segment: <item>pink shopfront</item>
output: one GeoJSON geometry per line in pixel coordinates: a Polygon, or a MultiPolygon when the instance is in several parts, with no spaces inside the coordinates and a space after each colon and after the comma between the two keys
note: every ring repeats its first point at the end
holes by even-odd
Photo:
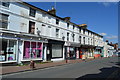
{"type": "Polygon", "coordinates": [[[42,48],[43,44],[39,42],[25,41],[24,42],[24,48],[23,59],[42,59],[42,48]]]}

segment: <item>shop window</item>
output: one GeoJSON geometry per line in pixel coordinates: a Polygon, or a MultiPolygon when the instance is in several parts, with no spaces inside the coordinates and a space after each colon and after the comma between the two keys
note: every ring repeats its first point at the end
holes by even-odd
{"type": "Polygon", "coordinates": [[[67,41],[69,41],[69,33],[67,33],[67,41]]]}
{"type": "Polygon", "coordinates": [[[35,30],[35,22],[33,22],[29,21],[29,33],[34,34],[35,30]]]}
{"type": "Polygon", "coordinates": [[[62,56],[62,45],[54,44],[52,46],[52,58],[62,58],[63,54],[62,56]]]}
{"type": "Polygon", "coordinates": [[[69,58],[72,58],[70,59],[75,58],[75,48],[71,47],[69,49],[69,58]]]}
{"type": "Polygon", "coordinates": [[[56,24],[59,25],[59,19],[56,19],[56,24]]]}
{"type": "Polygon", "coordinates": [[[17,51],[16,46],[17,48],[16,42],[17,41],[13,40],[2,39],[2,44],[1,42],[2,48],[0,50],[0,61],[11,61],[16,60],[16,49],[17,51]]]}
{"type": "Polygon", "coordinates": [[[33,17],[35,17],[36,12],[37,11],[31,8],[30,9],[30,14],[29,15],[33,17]]]}
{"type": "Polygon", "coordinates": [[[0,13],[0,26],[1,24],[0,28],[4,28],[7,29],[8,25],[8,19],[9,15],[3,14],[0,13]]]}
{"type": "Polygon", "coordinates": [[[2,2],[2,6],[9,7],[10,3],[11,2],[2,2]]]}
{"type": "Polygon", "coordinates": [[[24,44],[24,51],[23,58],[26,59],[37,58],[41,58],[42,56],[42,44],[38,42],[33,42],[25,41],[24,44]]]}
{"type": "Polygon", "coordinates": [[[59,37],[59,29],[56,29],[56,37],[59,37]]]}

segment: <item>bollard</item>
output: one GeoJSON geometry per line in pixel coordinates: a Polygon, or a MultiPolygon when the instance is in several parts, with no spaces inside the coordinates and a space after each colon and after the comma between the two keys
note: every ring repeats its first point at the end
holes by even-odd
{"type": "Polygon", "coordinates": [[[35,64],[33,60],[31,60],[30,63],[30,68],[33,70],[35,68],[35,64]]]}
{"type": "Polygon", "coordinates": [[[68,60],[66,58],[66,63],[68,63],[68,60]]]}

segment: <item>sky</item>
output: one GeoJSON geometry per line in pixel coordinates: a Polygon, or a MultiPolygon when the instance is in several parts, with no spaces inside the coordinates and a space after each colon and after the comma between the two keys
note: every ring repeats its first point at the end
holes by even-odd
{"type": "Polygon", "coordinates": [[[99,34],[103,35],[104,37],[104,41],[107,40],[109,40],[109,42],[118,43],[118,3],[116,2],[55,2],[57,3],[53,2],[28,2],[28,3],[40,8],[46,11],[49,9],[51,9],[52,6],[55,6],[56,10],[56,15],[63,18],[64,17],[71,17],[71,22],[78,24],[87,24],[89,30],[90,30],[99,34]]]}

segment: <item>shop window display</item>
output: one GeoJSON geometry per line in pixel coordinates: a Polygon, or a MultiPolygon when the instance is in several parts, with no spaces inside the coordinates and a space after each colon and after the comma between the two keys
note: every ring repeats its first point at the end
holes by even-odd
{"type": "Polygon", "coordinates": [[[76,56],[76,54],[73,47],[67,47],[67,58],[72,59],[70,58],[75,58],[76,56]]]}
{"type": "Polygon", "coordinates": [[[3,43],[0,43],[2,46],[0,49],[0,61],[11,61],[16,60],[16,49],[17,51],[16,46],[17,48],[16,41],[14,40],[1,39],[3,40],[1,42],[3,43]]]}
{"type": "Polygon", "coordinates": [[[23,58],[26,59],[37,58],[41,58],[42,56],[42,44],[38,42],[33,42],[25,41],[24,44],[24,51],[23,58]]]}

